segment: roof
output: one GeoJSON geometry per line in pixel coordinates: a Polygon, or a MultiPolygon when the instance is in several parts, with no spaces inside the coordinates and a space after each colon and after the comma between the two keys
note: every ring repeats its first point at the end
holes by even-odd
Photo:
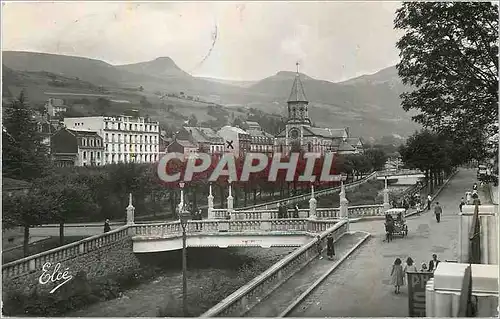
{"type": "Polygon", "coordinates": [[[227,129],[240,134],[248,134],[247,132],[240,128],[231,126],[225,126],[220,129],[227,129]]]}
{"type": "Polygon", "coordinates": [[[343,137],[345,133],[345,129],[332,129],[328,128],[310,127],[304,127],[305,129],[310,131],[313,134],[319,136],[333,138],[339,138],[343,137]]]}
{"type": "Polygon", "coordinates": [[[197,146],[191,142],[187,140],[176,140],[171,143],[177,142],[180,145],[184,147],[197,148],[197,146]]]}
{"type": "Polygon", "coordinates": [[[299,73],[297,73],[293,83],[290,95],[288,99],[288,102],[308,102],[307,98],[305,94],[302,82],[301,82],[299,73]]]}
{"type": "Polygon", "coordinates": [[[92,130],[78,129],[79,130],[71,129],[67,129],[69,132],[75,135],[87,135],[85,136],[92,135],[97,137],[101,137],[97,134],[97,132],[92,130]]]}
{"type": "Polygon", "coordinates": [[[351,145],[357,145],[359,143],[363,144],[362,143],[359,137],[348,137],[345,141],[351,145]]]}
{"type": "Polygon", "coordinates": [[[273,138],[275,137],[265,131],[254,129],[250,129],[246,132],[252,136],[263,137],[269,138],[273,138]]]}
{"type": "Polygon", "coordinates": [[[26,181],[14,179],[3,177],[2,180],[2,189],[5,190],[17,190],[26,189],[30,188],[32,184],[26,181]]]}
{"type": "Polygon", "coordinates": [[[193,127],[185,126],[184,129],[191,133],[192,138],[198,143],[222,143],[223,139],[211,128],[205,127],[193,127]]]}
{"type": "Polygon", "coordinates": [[[355,151],[356,149],[352,146],[347,143],[343,143],[338,147],[338,151],[355,151]]]}

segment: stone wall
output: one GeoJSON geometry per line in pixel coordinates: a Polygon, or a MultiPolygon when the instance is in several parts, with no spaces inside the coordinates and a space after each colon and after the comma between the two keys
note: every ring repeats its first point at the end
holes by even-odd
{"type": "MultiPolygon", "coordinates": [[[[66,270],[73,278],[54,293],[58,295],[65,294],[72,295],[73,293],[70,288],[84,284],[93,285],[101,283],[109,278],[123,278],[132,277],[137,274],[140,269],[140,264],[133,251],[133,243],[131,237],[128,236],[115,241],[107,243],[86,253],[62,260],[58,260],[50,261],[54,270],[55,263],[60,262],[61,266],[61,272],[66,270]]],[[[41,295],[45,295],[56,286],[64,280],[54,283],[50,282],[43,285],[39,283],[39,279],[43,272],[41,268],[33,271],[10,277],[3,276],[3,299],[5,303],[7,295],[13,295],[20,294],[26,296],[41,295]]]]}

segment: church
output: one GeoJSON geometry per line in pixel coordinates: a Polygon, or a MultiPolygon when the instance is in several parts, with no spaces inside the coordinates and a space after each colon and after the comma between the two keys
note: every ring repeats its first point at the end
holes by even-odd
{"type": "Polygon", "coordinates": [[[306,152],[311,152],[323,154],[331,152],[342,154],[359,154],[363,152],[363,145],[360,139],[356,137],[349,137],[349,128],[335,129],[331,128],[313,127],[308,114],[309,101],[307,99],[298,69],[298,62],[297,65],[297,71],[287,103],[288,115],[285,129],[278,134],[275,139],[275,152],[285,153],[301,151],[306,152]]]}

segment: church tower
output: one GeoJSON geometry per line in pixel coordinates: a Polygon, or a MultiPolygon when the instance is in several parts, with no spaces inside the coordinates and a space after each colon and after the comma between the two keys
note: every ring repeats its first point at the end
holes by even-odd
{"type": "Polygon", "coordinates": [[[286,124],[286,145],[292,148],[300,148],[303,144],[303,127],[311,127],[311,122],[308,113],[308,103],[300,77],[299,70],[299,62],[296,63],[297,71],[292,87],[290,95],[287,102],[288,108],[288,118],[286,124]]]}

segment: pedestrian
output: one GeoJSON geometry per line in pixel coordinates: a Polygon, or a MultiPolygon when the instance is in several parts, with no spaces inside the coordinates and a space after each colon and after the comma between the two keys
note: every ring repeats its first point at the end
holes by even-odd
{"type": "Polygon", "coordinates": [[[111,230],[110,223],[109,219],[106,219],[104,225],[104,233],[106,233],[110,231],[111,230]]]}
{"type": "Polygon", "coordinates": [[[327,237],[327,255],[330,260],[333,260],[334,255],[335,257],[334,242],[333,235],[330,233],[327,237]]]}
{"type": "Polygon", "coordinates": [[[421,264],[421,267],[420,272],[428,272],[427,264],[424,262],[421,264]]]}
{"type": "Polygon", "coordinates": [[[289,218],[288,213],[288,208],[287,204],[283,204],[283,218],[285,219],[289,218]]]}
{"type": "Polygon", "coordinates": [[[293,218],[299,218],[299,210],[298,205],[295,205],[293,218]]]}
{"type": "Polygon", "coordinates": [[[473,186],[473,190],[477,190],[478,187],[476,182],[475,184],[474,182],[473,186]]]}
{"type": "Polygon", "coordinates": [[[404,286],[404,274],[401,259],[397,257],[392,267],[391,274],[391,284],[395,286],[395,294],[399,294],[400,290],[400,286],[404,286]]]}
{"type": "Polygon", "coordinates": [[[429,194],[427,198],[427,210],[430,211],[431,207],[432,198],[430,194],[429,194]]]}
{"type": "Polygon", "coordinates": [[[440,205],[439,206],[439,202],[436,202],[436,204],[434,210],[435,215],[437,223],[440,223],[441,215],[442,213],[442,209],[440,205]]]}
{"type": "Polygon", "coordinates": [[[412,258],[410,257],[408,257],[406,261],[406,264],[404,268],[404,272],[405,274],[409,272],[418,272],[418,271],[416,267],[412,258]]]}
{"type": "Polygon", "coordinates": [[[320,235],[317,235],[317,243],[316,243],[318,255],[319,255],[319,259],[323,259],[322,253],[323,247],[322,248],[322,243],[320,235]]]}
{"type": "Polygon", "coordinates": [[[434,272],[435,271],[437,267],[440,262],[440,260],[438,260],[438,258],[436,254],[434,254],[432,255],[432,259],[429,263],[428,271],[430,272],[434,272]]]}
{"type": "Polygon", "coordinates": [[[465,205],[465,201],[463,196],[460,201],[459,208],[460,212],[462,212],[462,207],[465,205]]]}

